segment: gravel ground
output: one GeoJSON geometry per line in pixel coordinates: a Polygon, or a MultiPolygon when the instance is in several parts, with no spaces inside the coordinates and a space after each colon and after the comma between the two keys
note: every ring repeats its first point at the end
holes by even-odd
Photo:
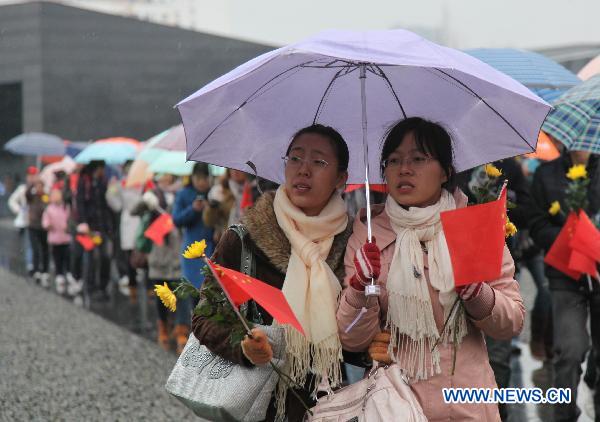
{"type": "Polygon", "coordinates": [[[165,381],[176,360],[175,355],[164,351],[154,344],[70,303],[57,295],[47,292],[21,277],[0,268],[0,421],[133,421],[144,420],[157,421],[198,419],[174,398],[170,397],[164,389],[165,381]]]}

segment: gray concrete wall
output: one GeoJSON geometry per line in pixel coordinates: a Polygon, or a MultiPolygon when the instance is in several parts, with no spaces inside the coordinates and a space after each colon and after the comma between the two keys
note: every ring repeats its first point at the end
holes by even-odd
{"type": "Polygon", "coordinates": [[[36,2],[0,7],[0,82],[24,81],[24,131],[45,131],[73,140],[96,139],[109,136],[126,136],[145,139],[179,122],[179,114],[172,108],[176,103],[208,82],[247,60],[272,48],[267,46],[154,24],[70,7],[52,3],[36,2]]]}

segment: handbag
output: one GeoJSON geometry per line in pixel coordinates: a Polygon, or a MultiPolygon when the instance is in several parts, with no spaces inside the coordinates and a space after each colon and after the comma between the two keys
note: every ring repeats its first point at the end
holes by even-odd
{"type": "MultiPolygon", "coordinates": [[[[167,391],[181,401],[198,416],[213,421],[230,421],[257,422],[265,419],[270,400],[278,380],[278,375],[270,365],[257,366],[250,368],[235,364],[220,357],[201,345],[192,332],[185,347],[168,379],[165,387],[167,391]]],[[[283,367],[285,350],[284,333],[281,327],[261,326],[273,345],[273,362],[279,368],[283,367]]]]}
{"type": "Polygon", "coordinates": [[[404,421],[423,422],[427,421],[419,402],[397,364],[389,366],[375,366],[366,378],[356,383],[349,385],[319,399],[315,407],[311,409],[312,415],[306,414],[305,422],[375,422],[404,421]]]}
{"type": "MultiPolygon", "coordinates": [[[[168,392],[180,400],[198,416],[210,420],[251,422],[264,420],[279,377],[270,365],[258,366],[250,368],[232,363],[211,352],[206,346],[201,345],[192,332],[189,337],[185,347],[169,377],[165,387],[168,392]]],[[[265,332],[272,346],[273,352],[273,362],[279,369],[283,368],[285,352],[285,335],[282,327],[276,326],[257,325],[265,332]]],[[[240,237],[242,242],[241,271],[248,275],[254,275],[255,269],[252,252],[244,240],[247,230],[241,225],[229,227],[240,237]]],[[[240,309],[255,322],[262,317],[256,310],[256,305],[252,303],[240,309]]]]}

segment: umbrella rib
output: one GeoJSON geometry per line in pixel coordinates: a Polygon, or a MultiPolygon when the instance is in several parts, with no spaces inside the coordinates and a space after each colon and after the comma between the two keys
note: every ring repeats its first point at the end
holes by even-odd
{"type": "Polygon", "coordinates": [[[407,117],[406,113],[393,86],[391,82],[385,73],[379,66],[380,65],[375,65],[375,67],[380,73],[378,76],[382,77],[386,82],[398,104],[405,120],[407,117]]]}
{"type": "MultiPolygon", "coordinates": [[[[457,78],[438,68],[432,68],[434,69],[456,82],[477,98],[499,117],[529,146],[533,152],[535,149],[515,127],[498,111],[493,107],[484,99],[472,89],[464,83],[457,78]]],[[[435,73],[432,74],[436,75],[439,77],[440,76],[435,73]]]]}
{"type": "Polygon", "coordinates": [[[304,65],[314,62],[316,60],[312,60],[304,63],[299,64],[292,67],[283,71],[267,81],[246,98],[238,107],[225,116],[221,122],[217,124],[214,129],[210,131],[207,135],[188,156],[190,157],[197,152],[197,151],[218,129],[235,113],[243,107],[250,101],[251,101],[256,94],[260,92],[263,88],[287,73],[296,69],[304,67],[304,65]]]}
{"type": "Polygon", "coordinates": [[[355,68],[351,70],[346,72],[342,75],[341,75],[344,69],[349,70],[349,67],[346,67],[339,70],[333,77],[329,83],[322,96],[316,111],[315,116],[313,120],[313,125],[316,124],[318,118],[322,110],[322,106],[323,106],[335,82],[340,76],[344,76],[352,72],[355,68]]]}

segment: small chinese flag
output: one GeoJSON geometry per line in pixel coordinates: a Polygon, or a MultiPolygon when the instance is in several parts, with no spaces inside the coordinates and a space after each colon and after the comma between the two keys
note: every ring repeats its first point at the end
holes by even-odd
{"type": "Polygon", "coordinates": [[[151,223],[144,233],[144,236],[153,241],[156,245],[161,246],[164,244],[164,238],[174,227],[173,221],[170,214],[166,213],[163,213],[151,223]]]}
{"type": "Polygon", "coordinates": [[[218,265],[207,259],[207,262],[219,277],[221,286],[229,294],[236,307],[251,299],[255,301],[281,324],[289,324],[295,328],[304,335],[304,330],[294,314],[281,290],[267,284],[261,281],[241,273],[218,265]]]}
{"type": "Polygon", "coordinates": [[[506,190],[504,187],[498,200],[441,213],[441,220],[452,263],[455,285],[460,286],[494,280],[500,277],[505,243],[506,205],[506,190]]]}
{"type": "Polygon", "coordinates": [[[600,231],[595,226],[584,211],[582,209],[579,214],[579,219],[577,223],[572,237],[568,245],[573,249],[585,255],[594,261],[600,263],[600,231]]]}
{"type": "Polygon", "coordinates": [[[88,235],[81,235],[81,234],[76,236],[76,239],[78,243],[82,246],[85,251],[90,251],[94,249],[95,245],[95,244],[92,237],[88,235]]]}
{"type": "Polygon", "coordinates": [[[244,185],[242,197],[240,201],[240,209],[243,210],[253,205],[254,203],[252,195],[252,188],[250,183],[246,181],[244,185]]]}
{"type": "Polygon", "coordinates": [[[575,280],[579,280],[582,272],[573,270],[569,266],[569,261],[571,257],[572,251],[571,247],[569,245],[570,241],[573,236],[578,220],[577,215],[573,212],[569,214],[566,222],[544,259],[544,262],[565,274],[575,280]]]}

